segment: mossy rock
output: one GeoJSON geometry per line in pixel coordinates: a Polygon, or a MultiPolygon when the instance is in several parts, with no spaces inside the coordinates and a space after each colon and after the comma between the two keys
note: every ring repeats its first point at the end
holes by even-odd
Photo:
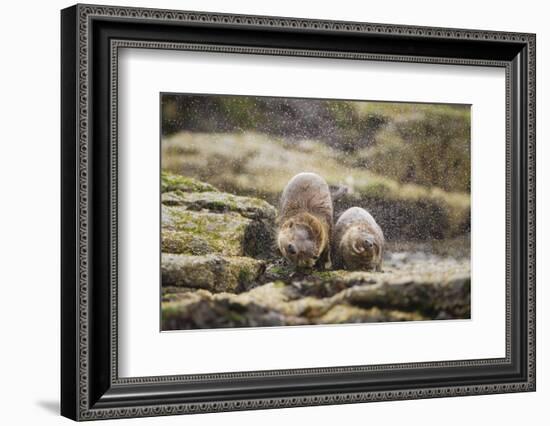
{"type": "Polygon", "coordinates": [[[172,191],[195,192],[203,192],[207,191],[209,192],[218,191],[215,187],[209,184],[190,177],[173,174],[166,171],[161,171],[161,193],[172,191]]]}
{"type": "MultiPolygon", "coordinates": [[[[248,256],[265,259],[274,257],[273,244],[276,210],[268,203],[257,198],[238,196],[217,191],[186,192],[180,189],[162,193],[162,252],[198,255],[213,253],[231,256],[248,256]]],[[[203,184],[199,180],[196,185],[203,184]]]]}
{"type": "Polygon", "coordinates": [[[227,213],[223,214],[206,212],[189,211],[184,208],[162,205],[162,252],[199,255],[203,254],[216,253],[227,256],[244,256],[244,236],[251,220],[243,217],[236,213],[227,213]]]}
{"type": "MultiPolygon", "coordinates": [[[[337,271],[315,272],[303,277],[290,276],[285,279],[246,288],[240,286],[236,292],[229,288],[223,291],[211,290],[196,290],[171,285],[163,286],[163,328],[168,329],[271,326],[289,325],[357,323],[466,318],[470,318],[470,276],[467,264],[457,263],[454,268],[449,263],[438,269],[437,265],[430,266],[430,262],[426,262],[419,268],[420,262],[410,266],[405,262],[400,270],[387,270],[383,273],[352,271],[337,271]]],[[[200,278],[206,277],[208,273],[200,272],[200,278]]]]}
{"type": "Polygon", "coordinates": [[[195,256],[163,253],[161,265],[162,283],[163,287],[168,286],[200,289],[205,289],[215,292],[237,292],[245,290],[254,285],[265,270],[265,262],[246,257],[231,257],[215,255],[209,255],[195,256]]]}
{"type": "Polygon", "coordinates": [[[170,206],[182,206],[189,210],[199,211],[204,210],[223,213],[230,212],[234,212],[251,219],[269,219],[274,220],[276,215],[276,209],[268,203],[260,199],[249,197],[237,196],[232,194],[220,192],[185,192],[179,191],[167,192],[162,194],[162,204],[170,206]]]}
{"type": "MultiPolygon", "coordinates": [[[[162,330],[169,330],[203,328],[221,328],[306,325],[311,323],[309,319],[302,315],[304,309],[298,309],[289,302],[292,298],[292,289],[279,282],[267,284],[239,294],[234,294],[225,292],[215,293],[205,290],[197,290],[191,293],[183,293],[174,296],[174,289],[170,290],[162,304],[162,330]],[[287,294],[288,289],[291,293],[287,294]]],[[[323,304],[322,300],[316,302],[323,304]]],[[[305,302],[305,298],[300,300],[305,302]]]]}
{"type": "Polygon", "coordinates": [[[307,321],[298,317],[292,318],[254,303],[243,305],[226,299],[220,300],[215,300],[203,298],[196,301],[163,304],[161,315],[162,330],[175,330],[198,329],[254,327],[301,325],[307,325],[307,321]]]}
{"type": "Polygon", "coordinates": [[[363,308],[379,307],[377,308],[417,312],[429,318],[445,319],[450,318],[458,318],[465,319],[470,317],[470,276],[459,275],[445,279],[438,277],[405,275],[398,275],[387,280],[382,279],[379,283],[372,285],[364,285],[354,286],[333,296],[334,302],[345,303],[363,308]]]}
{"type": "Polygon", "coordinates": [[[382,309],[375,307],[365,309],[346,304],[337,304],[325,313],[317,322],[324,324],[362,323],[375,322],[415,321],[428,319],[417,312],[407,312],[389,309],[382,309]]]}

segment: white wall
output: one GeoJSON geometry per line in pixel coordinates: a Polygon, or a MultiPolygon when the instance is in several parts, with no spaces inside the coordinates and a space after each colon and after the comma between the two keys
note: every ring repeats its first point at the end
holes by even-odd
{"type": "MultiPolygon", "coordinates": [[[[2,335],[0,350],[0,415],[3,424],[61,424],[69,421],[58,416],[59,374],[59,41],[59,9],[71,5],[66,0],[6,2],[2,5],[0,85],[0,176],[2,200],[0,211],[0,320],[2,335]]],[[[550,376],[548,343],[550,339],[549,291],[545,288],[550,272],[549,226],[544,219],[550,217],[549,185],[550,169],[543,164],[550,159],[548,116],[550,112],[548,81],[550,74],[550,30],[543,1],[481,1],[462,0],[458,2],[390,0],[377,2],[351,0],[323,1],[272,0],[263,2],[250,0],[212,0],[106,1],[102,4],[121,4],[137,6],[391,23],[533,32],[537,33],[538,177],[538,310],[538,389],[536,393],[319,407],[150,419],[122,420],[134,424],[170,424],[211,425],[223,423],[245,425],[268,424],[335,424],[350,420],[370,424],[442,425],[468,425],[486,421],[501,425],[517,425],[528,419],[534,424],[544,424],[550,398],[550,376]]]]}

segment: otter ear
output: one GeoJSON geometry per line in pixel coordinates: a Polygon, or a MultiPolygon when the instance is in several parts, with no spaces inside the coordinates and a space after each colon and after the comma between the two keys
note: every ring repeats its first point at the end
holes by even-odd
{"type": "Polygon", "coordinates": [[[288,223],[288,227],[291,228],[293,227],[294,223],[291,219],[288,223]]]}

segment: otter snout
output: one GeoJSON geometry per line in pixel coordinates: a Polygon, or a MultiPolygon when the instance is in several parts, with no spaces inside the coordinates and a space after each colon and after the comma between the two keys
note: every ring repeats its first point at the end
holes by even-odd
{"type": "Polygon", "coordinates": [[[278,244],[282,255],[291,263],[298,267],[313,267],[319,257],[315,246],[309,238],[302,234],[299,226],[293,226],[290,233],[279,235],[278,244]]]}
{"type": "Polygon", "coordinates": [[[374,238],[370,236],[366,237],[365,237],[363,241],[363,247],[366,249],[372,249],[374,246],[374,238]]]}
{"type": "Polygon", "coordinates": [[[356,240],[358,241],[354,241],[351,245],[352,251],[356,254],[360,254],[364,252],[365,251],[365,247],[363,242],[360,240],[356,240]]]}
{"type": "Polygon", "coordinates": [[[283,256],[292,263],[296,266],[301,267],[313,267],[317,261],[318,257],[309,250],[299,249],[294,243],[290,243],[285,246],[282,252],[283,256]]]}

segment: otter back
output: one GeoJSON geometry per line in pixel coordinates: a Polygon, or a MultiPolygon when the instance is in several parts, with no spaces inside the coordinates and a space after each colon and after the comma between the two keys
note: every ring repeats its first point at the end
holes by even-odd
{"type": "Polygon", "coordinates": [[[295,176],[289,181],[282,194],[280,204],[278,222],[280,224],[289,218],[303,212],[307,212],[325,221],[329,228],[332,228],[333,218],[333,208],[330,190],[324,179],[315,173],[300,173],[295,176]]]}

